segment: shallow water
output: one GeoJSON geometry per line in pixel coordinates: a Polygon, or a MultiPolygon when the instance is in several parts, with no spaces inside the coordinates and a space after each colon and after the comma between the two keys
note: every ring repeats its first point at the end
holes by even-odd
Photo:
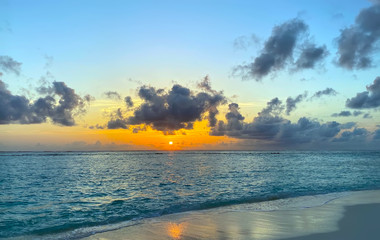
{"type": "Polygon", "coordinates": [[[129,225],[137,220],[166,214],[191,210],[206,209],[222,206],[301,196],[357,190],[380,189],[380,152],[282,152],[276,155],[269,152],[59,152],[8,153],[3,152],[0,157],[0,237],[9,237],[30,235],[44,237],[52,234],[71,232],[69,236],[73,238],[91,234],[97,231],[104,231],[105,226],[122,226],[127,220],[129,225]],[[92,229],[86,233],[77,229],[92,229]]]}

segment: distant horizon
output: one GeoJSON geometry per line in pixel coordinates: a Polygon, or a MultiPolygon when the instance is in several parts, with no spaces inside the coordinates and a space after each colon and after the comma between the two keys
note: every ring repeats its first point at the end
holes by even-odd
{"type": "Polygon", "coordinates": [[[74,152],[72,153],[79,152],[89,152],[87,153],[96,152],[100,153],[105,152],[160,152],[164,153],[185,152],[268,152],[272,154],[277,154],[283,152],[379,152],[380,150],[363,149],[361,150],[351,150],[347,149],[343,150],[315,150],[299,149],[293,150],[289,149],[277,150],[212,150],[202,149],[198,150],[193,150],[45,150],[47,151],[41,150],[11,150],[5,151],[1,150],[0,153],[51,153],[60,152],[67,153],[74,152]]]}

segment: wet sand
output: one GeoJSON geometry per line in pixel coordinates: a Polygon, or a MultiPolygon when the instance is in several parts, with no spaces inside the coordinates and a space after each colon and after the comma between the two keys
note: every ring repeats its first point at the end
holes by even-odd
{"type": "Polygon", "coordinates": [[[239,205],[208,210],[188,212],[163,216],[144,220],[135,225],[113,231],[96,234],[85,239],[99,239],[140,239],[144,240],[179,239],[187,240],[200,239],[258,239],[317,240],[332,239],[337,240],[366,239],[364,240],[380,239],[380,191],[363,191],[349,193],[345,196],[333,200],[319,206],[310,207],[288,206],[271,211],[256,210],[252,204],[239,205]]]}
{"type": "Polygon", "coordinates": [[[367,204],[363,205],[349,206],[345,207],[345,211],[344,216],[339,222],[337,231],[327,233],[315,234],[312,235],[293,238],[289,238],[288,240],[352,240],[357,240],[361,239],[366,240],[376,240],[380,239],[380,204],[379,203],[375,204],[367,204]]]}

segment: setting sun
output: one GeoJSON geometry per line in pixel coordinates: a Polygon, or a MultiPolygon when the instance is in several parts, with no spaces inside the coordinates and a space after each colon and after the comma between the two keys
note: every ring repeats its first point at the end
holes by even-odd
{"type": "Polygon", "coordinates": [[[173,145],[173,142],[171,141],[169,141],[169,145],[173,145]]]}

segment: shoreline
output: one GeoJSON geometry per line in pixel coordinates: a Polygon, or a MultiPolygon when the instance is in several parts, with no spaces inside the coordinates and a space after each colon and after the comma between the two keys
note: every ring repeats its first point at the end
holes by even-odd
{"type": "Polygon", "coordinates": [[[262,203],[244,204],[213,209],[172,214],[143,220],[135,225],[101,233],[97,233],[88,237],[82,238],[88,240],[124,239],[184,239],[260,239],[264,240],[275,239],[297,240],[336,239],[364,239],[359,237],[364,233],[368,235],[365,239],[375,239],[374,236],[380,236],[380,229],[373,227],[378,221],[380,214],[380,190],[366,190],[368,191],[348,192],[337,197],[322,199],[329,194],[277,200],[265,202],[266,204],[281,203],[277,209],[266,210],[265,206],[257,207],[262,203]],[[302,206],[302,202],[309,202],[308,206],[302,206]],[[319,200],[313,205],[312,200],[319,200]]]}
{"type": "Polygon", "coordinates": [[[284,239],[285,240],[338,240],[336,239],[353,240],[361,239],[370,240],[375,240],[379,239],[380,231],[379,229],[380,203],[373,203],[371,204],[363,204],[350,206],[346,206],[344,216],[339,221],[338,226],[338,230],[332,232],[324,233],[320,233],[304,236],[292,238],[284,239]]]}

